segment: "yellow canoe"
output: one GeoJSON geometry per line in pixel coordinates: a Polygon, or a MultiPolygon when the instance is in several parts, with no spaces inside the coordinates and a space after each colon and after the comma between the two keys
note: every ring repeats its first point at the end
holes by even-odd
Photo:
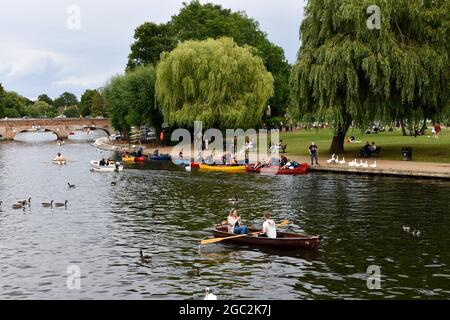
{"type": "Polygon", "coordinates": [[[122,160],[124,163],[134,163],[135,161],[135,157],[123,157],[122,160]]]}
{"type": "Polygon", "coordinates": [[[213,166],[200,164],[200,170],[203,171],[225,172],[232,173],[237,173],[246,172],[246,167],[244,166],[233,166],[219,165],[213,166]]]}

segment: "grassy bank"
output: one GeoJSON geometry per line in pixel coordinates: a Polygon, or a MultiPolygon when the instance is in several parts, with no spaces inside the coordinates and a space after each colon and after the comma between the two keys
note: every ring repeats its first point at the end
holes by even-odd
{"type": "MultiPolygon", "coordinates": [[[[362,144],[345,144],[345,154],[338,156],[345,156],[348,160],[359,156],[359,151],[368,140],[371,144],[374,141],[376,145],[382,148],[380,159],[391,160],[402,160],[402,156],[401,152],[403,147],[413,147],[413,160],[423,162],[450,163],[450,130],[443,127],[443,131],[438,139],[431,138],[431,128],[426,136],[419,136],[416,138],[409,136],[403,136],[401,130],[396,130],[393,132],[386,132],[374,135],[370,135],[362,134],[358,131],[351,131],[346,135],[349,137],[353,135],[358,140],[362,141],[362,144]]],[[[322,156],[328,155],[333,133],[331,129],[306,130],[302,130],[294,132],[282,132],[281,139],[288,144],[287,153],[294,155],[308,155],[308,148],[311,142],[315,142],[318,146],[322,156]]]]}

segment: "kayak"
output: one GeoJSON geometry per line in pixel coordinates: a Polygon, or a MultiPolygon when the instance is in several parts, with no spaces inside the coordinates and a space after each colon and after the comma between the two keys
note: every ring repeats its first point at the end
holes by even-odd
{"type": "Polygon", "coordinates": [[[97,172],[119,172],[124,170],[123,164],[119,163],[119,162],[106,166],[100,166],[99,161],[91,161],[90,163],[92,168],[91,169],[92,171],[97,172]]]}
{"type": "Polygon", "coordinates": [[[171,156],[168,154],[162,154],[158,155],[149,155],[149,159],[152,161],[169,161],[171,160],[171,156]]]}
{"type": "Polygon", "coordinates": [[[272,175],[298,175],[305,174],[308,170],[308,164],[305,163],[295,168],[289,169],[282,169],[279,167],[265,167],[257,169],[255,169],[251,166],[246,166],[246,171],[249,173],[274,174],[272,175]]]}
{"type": "Polygon", "coordinates": [[[175,165],[182,166],[188,166],[192,163],[188,160],[184,160],[178,159],[179,160],[175,160],[174,163],[175,165]]]}
{"type": "Polygon", "coordinates": [[[228,165],[230,166],[224,165],[214,165],[216,166],[200,164],[200,170],[203,171],[218,172],[237,173],[246,172],[246,167],[244,166],[234,166],[228,165]]]}
{"type": "Polygon", "coordinates": [[[143,157],[136,157],[134,158],[134,162],[145,162],[146,158],[145,160],[145,156],[141,156],[143,157]]]}
{"type": "MultiPolygon", "coordinates": [[[[247,245],[260,246],[281,249],[292,249],[313,250],[317,250],[321,241],[321,236],[311,236],[300,234],[277,232],[277,239],[262,238],[250,235],[243,237],[226,240],[223,242],[247,245]]],[[[213,229],[214,238],[226,238],[236,236],[236,234],[228,233],[228,226],[219,226],[213,229]]],[[[248,230],[251,233],[259,232],[261,231],[253,228],[248,230]]]]}

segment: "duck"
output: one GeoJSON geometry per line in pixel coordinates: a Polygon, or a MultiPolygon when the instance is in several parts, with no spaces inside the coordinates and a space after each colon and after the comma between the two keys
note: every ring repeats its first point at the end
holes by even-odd
{"type": "Polygon", "coordinates": [[[146,255],[145,256],[142,250],[140,252],[140,259],[141,263],[146,264],[147,264],[151,261],[151,257],[146,255]]]}
{"type": "Polygon", "coordinates": [[[339,161],[340,166],[341,165],[345,165],[346,163],[345,156],[342,161],[339,161]]]}
{"type": "Polygon", "coordinates": [[[420,237],[421,233],[422,232],[418,229],[419,227],[419,226],[418,224],[413,232],[412,231],[413,236],[420,237]]]}
{"type": "Polygon", "coordinates": [[[236,194],[234,198],[229,198],[228,201],[234,203],[239,201],[239,199],[237,195],[236,194]]]}
{"type": "Polygon", "coordinates": [[[42,207],[53,207],[53,205],[54,201],[52,199],[50,203],[42,203],[42,207]]]}
{"type": "Polygon", "coordinates": [[[71,185],[73,184],[68,183],[68,188],[71,189],[75,189],[76,187],[76,185],[71,185]]]}
{"type": "Polygon", "coordinates": [[[111,182],[111,186],[116,186],[118,184],[115,182],[111,182]]]}
{"type": "Polygon", "coordinates": [[[209,288],[206,288],[205,290],[206,294],[204,300],[218,300],[217,296],[212,293],[209,288]]]}
{"type": "Polygon", "coordinates": [[[403,227],[403,231],[408,232],[409,233],[411,229],[409,225],[405,223],[403,227]]]}
{"type": "Polygon", "coordinates": [[[333,154],[331,158],[332,159],[327,160],[327,163],[330,164],[334,163],[335,161],[335,156],[337,155],[333,154]]]}
{"type": "Polygon", "coordinates": [[[54,206],[57,207],[67,207],[68,200],[64,200],[66,201],[63,203],[54,203],[54,206]]]}
{"type": "Polygon", "coordinates": [[[374,169],[377,168],[377,163],[375,160],[374,164],[370,165],[370,168],[374,169]]]}
{"type": "Polygon", "coordinates": [[[201,273],[199,268],[194,268],[194,269],[187,272],[187,275],[191,277],[198,276],[200,276],[201,273]]]}

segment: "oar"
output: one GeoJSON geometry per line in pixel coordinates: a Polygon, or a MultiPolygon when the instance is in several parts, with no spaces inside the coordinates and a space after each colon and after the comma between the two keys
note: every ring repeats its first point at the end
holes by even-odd
{"type": "MultiPolygon", "coordinates": [[[[201,241],[201,245],[207,245],[216,243],[221,242],[227,240],[234,239],[242,237],[245,237],[249,235],[258,235],[264,232],[257,232],[255,233],[247,234],[234,236],[223,238],[216,238],[212,239],[204,240],[201,241]]],[[[278,228],[289,224],[289,222],[288,220],[284,220],[284,221],[276,226],[278,228]]]]}

